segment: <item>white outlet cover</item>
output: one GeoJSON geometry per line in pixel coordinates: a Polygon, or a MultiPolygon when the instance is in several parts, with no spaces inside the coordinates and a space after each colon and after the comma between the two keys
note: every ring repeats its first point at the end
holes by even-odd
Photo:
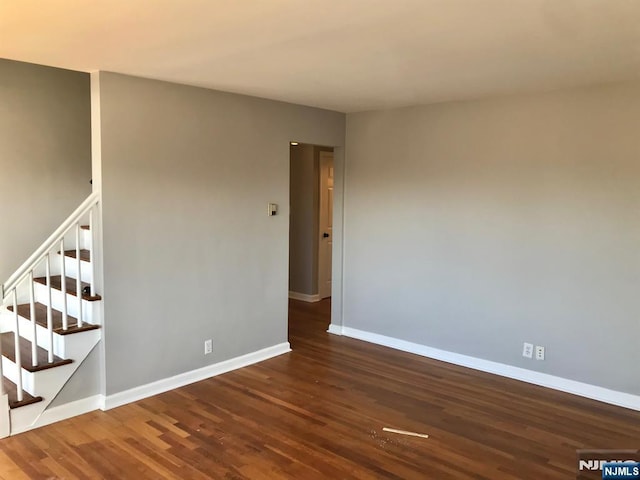
{"type": "Polygon", "coordinates": [[[210,339],[208,340],[206,340],[204,344],[204,351],[205,355],[208,354],[212,353],[212,340],[210,339]]]}
{"type": "Polygon", "coordinates": [[[523,357],[528,358],[533,358],[533,355],[534,345],[530,343],[525,342],[523,345],[523,354],[522,352],[523,357]]]}
{"type": "Polygon", "coordinates": [[[536,360],[544,360],[545,358],[545,347],[543,346],[536,346],[535,349],[535,356],[536,360]]]}

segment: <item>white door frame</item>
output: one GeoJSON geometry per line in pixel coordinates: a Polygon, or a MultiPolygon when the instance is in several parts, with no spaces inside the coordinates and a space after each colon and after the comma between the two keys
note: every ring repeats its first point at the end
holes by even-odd
{"type": "Polygon", "coordinates": [[[332,229],[333,233],[332,252],[332,287],[331,310],[331,322],[328,331],[334,333],[342,333],[344,318],[343,300],[344,294],[344,273],[345,269],[344,260],[344,250],[345,220],[346,172],[345,147],[334,147],[333,157],[334,163],[333,212],[333,222],[332,229]]]}

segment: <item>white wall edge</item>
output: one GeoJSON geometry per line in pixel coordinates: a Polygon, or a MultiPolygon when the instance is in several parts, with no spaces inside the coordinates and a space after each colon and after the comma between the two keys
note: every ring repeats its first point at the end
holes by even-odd
{"type": "Polygon", "coordinates": [[[99,409],[103,400],[102,395],[96,395],[50,408],[43,412],[33,424],[25,426],[12,426],[11,434],[14,435],[45,426],[99,409]]]}
{"type": "Polygon", "coordinates": [[[289,298],[291,299],[303,301],[311,303],[319,302],[321,299],[319,295],[319,294],[312,295],[300,293],[298,292],[289,291],[289,298]]]}
{"type": "MultiPolygon", "coordinates": [[[[97,292],[104,296],[104,267],[103,230],[102,225],[103,217],[102,188],[102,139],[101,135],[102,129],[101,100],[101,73],[93,70],[90,74],[91,116],[91,148],[92,170],[92,190],[100,192],[100,201],[97,208],[97,216],[94,223],[95,227],[94,232],[90,232],[94,241],[92,254],[95,262],[94,267],[94,281],[97,292]]],[[[99,360],[99,382],[101,394],[106,392],[106,361],[105,342],[101,341],[98,346],[99,360]]],[[[99,321],[103,328],[102,338],[104,339],[105,316],[104,311],[104,301],[100,301],[97,307],[99,314],[99,321]]],[[[100,395],[103,400],[105,395],[100,395]]]]}
{"type": "Polygon", "coordinates": [[[617,391],[548,374],[443,350],[353,328],[330,325],[328,332],[333,334],[342,335],[399,350],[469,368],[525,382],[630,409],[640,411],[640,396],[617,391]]]}
{"type": "Polygon", "coordinates": [[[290,345],[287,341],[270,347],[201,368],[170,377],[104,397],[101,407],[102,411],[114,408],[193,383],[260,362],[291,351],[290,345]]]}

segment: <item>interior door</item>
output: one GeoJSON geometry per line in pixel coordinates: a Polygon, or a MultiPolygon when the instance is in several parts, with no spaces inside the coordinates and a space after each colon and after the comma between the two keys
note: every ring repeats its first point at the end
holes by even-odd
{"type": "Polygon", "coordinates": [[[319,195],[319,234],[318,267],[319,280],[318,283],[318,290],[320,298],[326,298],[331,296],[332,260],[332,234],[333,212],[333,152],[320,152],[319,161],[320,190],[319,195]]]}

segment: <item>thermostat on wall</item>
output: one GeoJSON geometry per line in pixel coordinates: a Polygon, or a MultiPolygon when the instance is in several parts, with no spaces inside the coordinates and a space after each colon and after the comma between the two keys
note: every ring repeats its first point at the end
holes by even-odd
{"type": "Polygon", "coordinates": [[[273,216],[277,215],[278,205],[274,203],[269,203],[268,206],[268,214],[269,216],[273,216]]]}

